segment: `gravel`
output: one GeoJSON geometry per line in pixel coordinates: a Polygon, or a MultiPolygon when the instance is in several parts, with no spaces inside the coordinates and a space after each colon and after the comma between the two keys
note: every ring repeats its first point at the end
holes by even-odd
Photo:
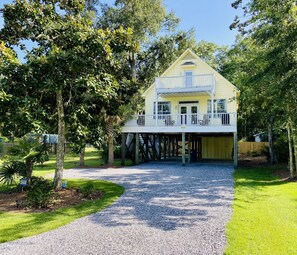
{"type": "Polygon", "coordinates": [[[233,166],[226,164],[193,164],[183,167],[177,162],[157,163],[148,163],[132,167],[109,169],[74,169],[63,172],[66,178],[79,178],[102,179],[112,181],[124,186],[126,190],[122,197],[110,207],[102,211],[76,220],[71,223],[57,229],[31,237],[25,238],[10,242],[0,244],[0,255],[67,254],[119,254],[123,255],[160,254],[164,255],[171,254],[222,254],[226,245],[225,228],[227,223],[230,219],[232,212],[231,206],[233,199],[233,166]]]}

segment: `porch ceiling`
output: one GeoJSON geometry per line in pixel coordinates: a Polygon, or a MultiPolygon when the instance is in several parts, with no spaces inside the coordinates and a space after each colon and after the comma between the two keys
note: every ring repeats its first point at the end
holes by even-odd
{"type": "Polygon", "coordinates": [[[209,92],[203,91],[205,92],[177,92],[159,93],[160,96],[165,98],[168,97],[181,97],[198,96],[208,96],[210,95],[209,92]]]}

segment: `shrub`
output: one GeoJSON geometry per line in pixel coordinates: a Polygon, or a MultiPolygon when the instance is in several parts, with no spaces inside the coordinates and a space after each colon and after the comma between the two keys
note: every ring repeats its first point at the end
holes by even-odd
{"type": "Polygon", "coordinates": [[[26,166],[23,162],[19,161],[8,161],[10,162],[5,162],[0,170],[0,182],[2,182],[6,184],[12,184],[14,181],[16,177],[25,177],[26,175],[26,166]]]}
{"type": "Polygon", "coordinates": [[[94,184],[95,183],[89,182],[87,183],[81,187],[80,192],[82,193],[83,197],[87,198],[91,196],[91,195],[96,189],[96,188],[94,184]]]}
{"type": "Polygon", "coordinates": [[[0,142],[6,143],[10,141],[9,140],[7,137],[0,136],[0,142]]]}
{"type": "Polygon", "coordinates": [[[105,165],[106,164],[108,163],[108,147],[106,145],[102,145],[101,158],[105,165]]]}
{"type": "Polygon", "coordinates": [[[116,146],[114,150],[114,158],[118,158],[117,159],[121,158],[121,146],[116,146]]]}
{"type": "Polygon", "coordinates": [[[27,194],[27,203],[30,207],[37,208],[42,208],[47,207],[50,201],[52,193],[53,193],[53,184],[52,182],[41,177],[32,177],[32,181],[30,187],[30,188],[27,194]]]}
{"type": "MultiPolygon", "coordinates": [[[[277,138],[274,143],[274,149],[276,157],[279,163],[286,163],[288,162],[289,154],[288,143],[285,136],[281,136],[277,138]]],[[[269,147],[265,146],[261,151],[261,154],[265,156],[267,156],[266,157],[268,161],[270,160],[269,147]]]]}
{"type": "Polygon", "coordinates": [[[248,150],[247,155],[251,157],[256,157],[261,155],[260,152],[256,151],[249,151],[248,150]]]}
{"type": "MultiPolygon", "coordinates": [[[[102,148],[103,149],[101,153],[101,157],[104,163],[107,164],[108,162],[108,147],[105,145],[103,145],[102,148]]],[[[115,146],[114,149],[114,158],[116,159],[121,158],[121,147],[119,146],[115,146]]]]}
{"type": "Polygon", "coordinates": [[[0,142],[0,155],[3,155],[4,151],[4,144],[1,140],[0,142]]]}

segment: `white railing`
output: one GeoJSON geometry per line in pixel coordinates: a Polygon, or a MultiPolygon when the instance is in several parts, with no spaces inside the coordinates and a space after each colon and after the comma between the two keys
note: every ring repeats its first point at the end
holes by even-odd
{"type": "Polygon", "coordinates": [[[156,80],[156,88],[159,89],[182,89],[193,88],[206,87],[210,87],[214,88],[215,86],[215,79],[213,74],[205,74],[203,75],[182,76],[162,77],[157,77],[156,80]]]}
{"type": "Polygon", "coordinates": [[[159,114],[156,121],[156,115],[134,115],[126,124],[126,126],[142,126],[146,127],[155,126],[236,126],[236,113],[214,113],[212,120],[211,116],[211,112],[206,114],[179,114],[175,115],[169,114],[159,114]]]}

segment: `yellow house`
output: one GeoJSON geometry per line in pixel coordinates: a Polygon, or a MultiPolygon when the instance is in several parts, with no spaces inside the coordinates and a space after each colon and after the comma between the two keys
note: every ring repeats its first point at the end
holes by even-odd
{"type": "MultiPolygon", "coordinates": [[[[122,144],[126,144],[126,149],[135,156],[135,162],[181,157],[183,166],[187,162],[196,161],[202,159],[220,159],[229,160],[234,159],[234,165],[237,166],[237,97],[239,93],[238,89],[221,75],[202,60],[192,51],[188,49],[159,77],[155,77],[155,82],[144,92],[145,104],[144,114],[133,116],[125,125],[122,130],[122,144]]],[[[124,158],[125,150],[122,154],[124,158]]]]}

